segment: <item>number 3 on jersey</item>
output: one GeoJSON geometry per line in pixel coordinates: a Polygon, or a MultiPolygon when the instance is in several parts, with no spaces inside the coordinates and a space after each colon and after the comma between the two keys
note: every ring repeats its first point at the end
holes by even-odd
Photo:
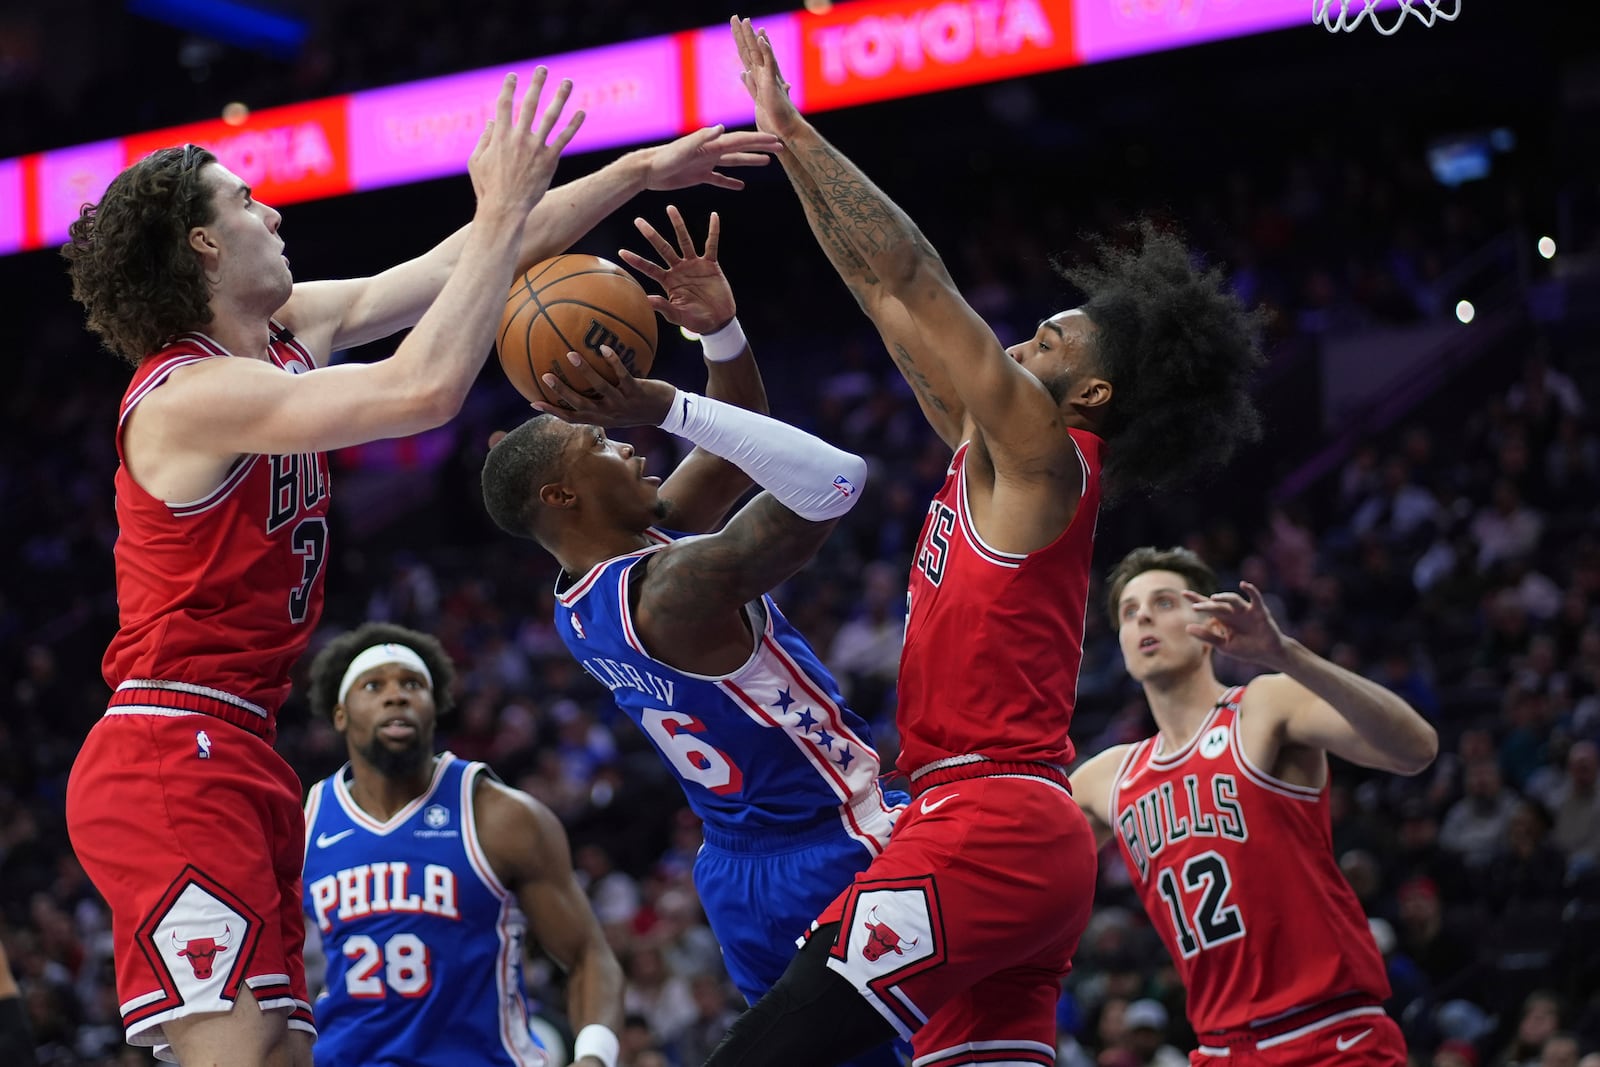
{"type": "Polygon", "coordinates": [[[317,517],[302,520],[291,533],[290,543],[292,552],[302,559],[301,579],[297,587],[291,591],[289,599],[289,611],[292,622],[299,623],[305,620],[310,599],[311,589],[322,569],[326,558],[327,532],[326,519],[317,517]]]}
{"type": "Polygon", "coordinates": [[[718,795],[737,794],[742,788],[742,773],[725,754],[699,737],[705,730],[704,723],[690,715],[681,712],[643,708],[641,722],[648,735],[685,781],[693,782],[718,795]]]}
{"type": "Polygon", "coordinates": [[[1203,948],[1208,949],[1244,936],[1245,928],[1238,907],[1226,903],[1231,884],[1231,873],[1224,858],[1213,850],[1190,858],[1182,867],[1182,880],[1185,888],[1201,898],[1193,910],[1194,922],[1189,921],[1184,897],[1172,868],[1164,867],[1158,875],[1158,889],[1170,908],[1176,936],[1183,958],[1191,958],[1203,948]]]}

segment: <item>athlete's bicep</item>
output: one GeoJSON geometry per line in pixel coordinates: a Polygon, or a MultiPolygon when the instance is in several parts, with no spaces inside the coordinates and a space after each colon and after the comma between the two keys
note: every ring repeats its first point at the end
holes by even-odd
{"type": "Polygon", "coordinates": [[[476,795],[481,841],[493,867],[515,892],[519,905],[528,920],[531,935],[555,962],[566,969],[584,955],[589,944],[605,940],[586,897],[574,876],[569,840],[559,820],[549,809],[526,795],[486,780],[479,787],[476,795]]]}
{"type": "Polygon", "coordinates": [[[163,438],[179,447],[217,455],[244,454],[282,455],[324,451],[419,431],[443,421],[438,399],[420,382],[414,386],[403,375],[377,364],[352,364],[292,374],[263,361],[248,359],[211,359],[174,371],[167,381],[139,402],[146,418],[153,412],[163,421],[163,438]]]}
{"type": "Polygon", "coordinates": [[[718,533],[681,540],[662,550],[652,563],[639,595],[640,614],[662,619],[693,620],[726,613],[771,590],[800,570],[811,559],[838,521],[813,522],[802,518],[764,491],[742,508],[718,533]]]}
{"type": "Polygon", "coordinates": [[[1105,750],[1081,764],[1070,776],[1072,795],[1087,818],[1095,835],[1097,849],[1111,839],[1113,832],[1110,808],[1111,789],[1115,775],[1125,755],[1128,745],[1118,745],[1105,750]]]}

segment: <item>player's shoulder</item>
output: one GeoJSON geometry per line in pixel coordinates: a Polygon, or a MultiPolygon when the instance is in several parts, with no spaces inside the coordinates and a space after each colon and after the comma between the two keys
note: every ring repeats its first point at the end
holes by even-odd
{"type": "Polygon", "coordinates": [[[1252,728],[1265,728],[1281,722],[1303,706],[1318,699],[1309,689],[1286,674],[1270,673],[1256,676],[1246,684],[1238,700],[1237,715],[1241,728],[1248,724],[1252,728]]]}
{"type": "Polygon", "coordinates": [[[1097,811],[1108,806],[1111,788],[1118,771],[1139,742],[1112,745],[1087,759],[1071,772],[1070,777],[1074,796],[1082,806],[1087,806],[1097,811]]]}
{"type": "Polygon", "coordinates": [[[489,835],[537,833],[546,831],[552,824],[559,827],[559,820],[551,809],[527,793],[504,783],[485,765],[478,765],[472,793],[475,819],[481,840],[489,835]]]}

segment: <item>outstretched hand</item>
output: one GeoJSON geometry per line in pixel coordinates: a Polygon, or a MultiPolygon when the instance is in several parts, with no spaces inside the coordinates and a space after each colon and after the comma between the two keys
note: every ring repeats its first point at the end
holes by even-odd
{"type": "Polygon", "coordinates": [[[742,68],[741,79],[756,106],[756,123],[759,130],[784,138],[790,136],[803,121],[789,94],[789,84],[782,77],[770,40],[764,31],[756,31],[749,20],[735,16],[730,23],[742,68]]]}
{"type": "Polygon", "coordinates": [[[643,218],[636,218],[633,223],[662,259],[660,265],[626,249],[619,250],[619,256],[629,266],[661,286],[665,295],[649,294],[650,306],[668,321],[700,334],[711,333],[727,325],[737,313],[731,288],[718,261],[720,218],[716,211],[711,214],[703,253],[698,252],[681,214],[675,206],[668,205],[667,212],[678,242],[676,249],[643,218]]]}
{"type": "Polygon", "coordinates": [[[495,118],[488,121],[468,162],[468,170],[480,207],[509,210],[518,215],[526,215],[547,191],[562,153],[584,121],[585,113],[578,109],[551,141],[551,136],[572,91],[572,82],[563,80],[534,127],[534,120],[548,73],[546,67],[537,67],[515,115],[513,109],[517,83],[516,74],[507,74],[496,102],[495,118]]]}
{"type": "Polygon", "coordinates": [[[649,165],[645,184],[648,189],[662,191],[679,189],[700,184],[708,184],[731,190],[741,190],[745,184],[742,180],[722,173],[716,168],[740,166],[765,166],[771,161],[771,154],[782,149],[782,141],[770,133],[758,131],[727,132],[721,124],[687,134],[667,144],[643,151],[649,152],[649,165]]]}
{"type": "Polygon", "coordinates": [[[531,405],[537,410],[571,423],[600,425],[609,428],[660,424],[669,412],[676,390],[671,384],[657,379],[637,379],[626,369],[613,349],[602,344],[600,351],[610,372],[618,379],[613,385],[576,352],[568,352],[565,380],[547,372],[540,378],[546,390],[558,399],[558,405],[535,400],[531,405]]]}
{"type": "Polygon", "coordinates": [[[1250,599],[1233,592],[1220,592],[1207,597],[1188,589],[1183,594],[1197,612],[1221,625],[1221,633],[1211,626],[1190,623],[1186,628],[1188,633],[1229,656],[1274,670],[1282,670],[1287,664],[1289,643],[1273,617],[1259,589],[1250,583],[1241,581],[1240,586],[1250,599]]]}

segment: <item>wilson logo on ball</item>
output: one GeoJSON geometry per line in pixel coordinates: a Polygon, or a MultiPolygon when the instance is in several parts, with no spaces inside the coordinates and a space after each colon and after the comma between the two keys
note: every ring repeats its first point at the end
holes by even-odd
{"type": "Polygon", "coordinates": [[[583,341],[587,348],[598,355],[602,346],[610,347],[616,354],[626,368],[633,372],[635,361],[635,349],[621,345],[619,334],[608,329],[596,319],[591,319],[583,341]]]}

